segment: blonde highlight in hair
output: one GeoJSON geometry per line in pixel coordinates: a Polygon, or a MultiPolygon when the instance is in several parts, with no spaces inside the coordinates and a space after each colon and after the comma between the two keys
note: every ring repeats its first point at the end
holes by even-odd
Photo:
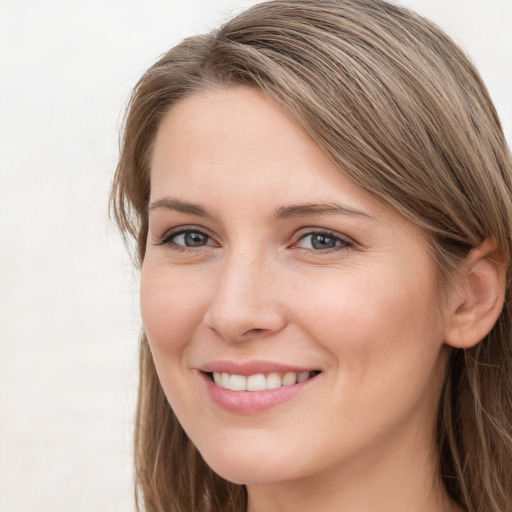
{"type": "MultiPolygon", "coordinates": [[[[505,306],[498,321],[486,338],[471,350],[453,350],[439,407],[437,432],[440,472],[450,496],[468,512],[502,512],[512,507],[512,354],[510,265],[512,252],[512,160],[497,115],[482,80],[464,53],[436,26],[408,10],[380,0],[276,0],[259,4],[232,19],[214,33],[189,38],[169,51],[147,71],[136,86],[128,108],[119,164],[115,175],[111,199],[112,212],[125,237],[135,239],[139,265],[145,254],[152,146],[161,120],[171,107],[185,97],[205,89],[228,86],[257,87],[279,103],[351,180],[424,230],[441,279],[445,286],[469,251],[492,237],[504,256],[507,272],[505,306]]],[[[176,420],[158,381],[147,340],[143,334],[140,351],[140,382],[135,439],[136,484],[139,509],[151,512],[239,512],[247,508],[245,487],[226,482],[207,466],[176,420]]]]}

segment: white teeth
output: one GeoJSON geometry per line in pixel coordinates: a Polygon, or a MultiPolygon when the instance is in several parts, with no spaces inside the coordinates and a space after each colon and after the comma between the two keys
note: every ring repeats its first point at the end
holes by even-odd
{"type": "Polygon", "coordinates": [[[277,389],[283,386],[290,386],[304,381],[310,378],[312,374],[308,371],[298,373],[288,372],[283,375],[276,372],[266,375],[262,373],[252,375],[247,377],[245,376],[223,372],[213,372],[213,380],[217,386],[234,391],[262,391],[266,390],[277,389]]]}
{"type": "Polygon", "coordinates": [[[257,375],[252,375],[247,378],[247,390],[250,391],[261,391],[267,389],[266,380],[266,378],[264,374],[255,374],[257,375]]]}
{"type": "MultiPolygon", "coordinates": [[[[285,386],[289,386],[295,384],[297,381],[297,374],[293,372],[287,372],[282,379],[282,385],[285,386]]],[[[309,372],[307,372],[308,374],[309,376],[309,372]]]]}
{"type": "Polygon", "coordinates": [[[302,382],[306,380],[310,377],[310,373],[308,372],[302,372],[297,375],[297,381],[298,383],[302,382]]]}
{"type": "Polygon", "coordinates": [[[229,386],[229,390],[230,389],[234,391],[243,391],[247,389],[247,378],[244,376],[234,374],[230,376],[229,386]]]}
{"type": "Polygon", "coordinates": [[[281,387],[282,383],[281,376],[277,373],[269,373],[271,374],[267,375],[266,381],[266,385],[267,389],[277,389],[277,388],[281,387]]]}

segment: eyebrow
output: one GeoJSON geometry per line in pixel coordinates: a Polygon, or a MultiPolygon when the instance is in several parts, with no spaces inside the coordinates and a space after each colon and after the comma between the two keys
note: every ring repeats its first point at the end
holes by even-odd
{"type": "MultiPolygon", "coordinates": [[[[274,214],[275,219],[285,219],[318,215],[338,215],[340,214],[354,216],[359,216],[367,218],[373,218],[365,212],[335,203],[304,203],[279,207],[274,214]]],[[[170,198],[162,198],[155,201],[149,205],[148,211],[162,208],[205,218],[213,218],[214,216],[209,210],[202,206],[197,204],[170,198]]]]}
{"type": "Polygon", "coordinates": [[[317,203],[310,203],[306,204],[301,204],[279,207],[274,215],[278,219],[284,219],[296,217],[301,217],[326,214],[340,214],[354,216],[360,216],[368,218],[372,218],[371,216],[364,212],[342,205],[335,203],[315,204],[317,203]]]}
{"type": "Polygon", "coordinates": [[[207,209],[197,204],[192,203],[178,200],[170,198],[162,198],[151,203],[148,208],[148,212],[161,208],[176,211],[182,213],[195,215],[201,217],[211,218],[214,216],[207,209]]]}

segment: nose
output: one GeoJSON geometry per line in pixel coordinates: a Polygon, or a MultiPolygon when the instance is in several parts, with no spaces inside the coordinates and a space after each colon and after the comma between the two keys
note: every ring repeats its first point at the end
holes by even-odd
{"type": "Polygon", "coordinates": [[[287,322],[285,312],[278,298],[281,292],[279,282],[278,269],[272,269],[272,265],[264,261],[258,261],[240,255],[228,259],[219,273],[216,289],[204,318],[206,325],[224,339],[231,342],[242,342],[250,339],[267,337],[280,331],[284,328],[287,322]]]}

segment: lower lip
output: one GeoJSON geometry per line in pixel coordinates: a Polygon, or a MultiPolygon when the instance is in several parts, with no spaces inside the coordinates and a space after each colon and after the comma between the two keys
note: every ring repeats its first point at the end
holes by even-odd
{"type": "Polygon", "coordinates": [[[206,383],[207,390],[211,399],[215,404],[228,411],[243,414],[254,414],[265,411],[288,401],[310,385],[318,376],[313,377],[303,382],[288,386],[282,386],[276,389],[260,391],[234,391],[226,389],[217,385],[210,379],[209,375],[202,373],[202,376],[206,383]]]}

